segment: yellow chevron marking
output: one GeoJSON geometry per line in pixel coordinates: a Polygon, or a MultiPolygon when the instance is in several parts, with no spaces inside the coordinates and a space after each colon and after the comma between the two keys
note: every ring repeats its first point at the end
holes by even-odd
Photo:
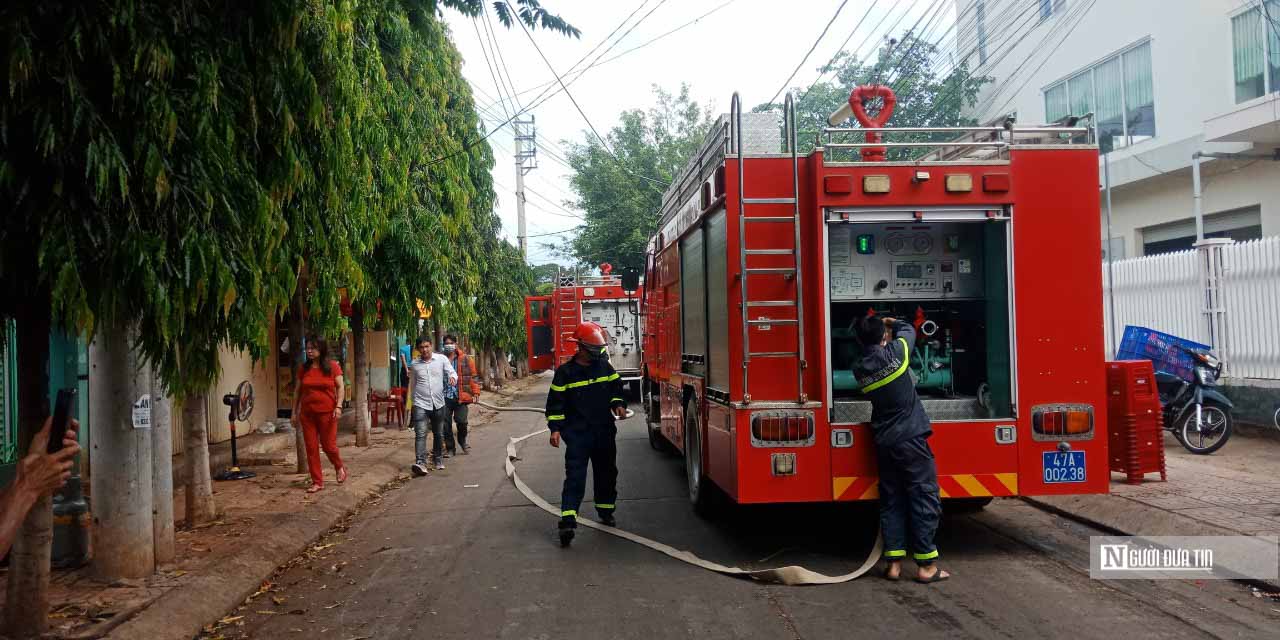
{"type": "Polygon", "coordinates": [[[833,499],[839,499],[843,494],[857,479],[856,477],[835,477],[833,480],[833,499]]]}
{"type": "Polygon", "coordinates": [[[999,474],[994,474],[998,480],[1008,488],[1011,493],[1015,495],[1017,494],[1017,481],[1018,477],[1016,473],[997,473],[999,474]]]}
{"type": "Polygon", "coordinates": [[[869,486],[867,490],[858,498],[862,500],[872,499],[876,499],[879,497],[878,490],[878,482],[869,486]]]}
{"type": "Polygon", "coordinates": [[[970,496],[979,497],[991,496],[990,491],[985,488],[977,478],[972,475],[953,475],[952,478],[966,490],[970,496]]]}
{"type": "Polygon", "coordinates": [[[948,493],[943,489],[939,486],[939,494],[941,498],[948,498],[950,497],[948,493]]]}

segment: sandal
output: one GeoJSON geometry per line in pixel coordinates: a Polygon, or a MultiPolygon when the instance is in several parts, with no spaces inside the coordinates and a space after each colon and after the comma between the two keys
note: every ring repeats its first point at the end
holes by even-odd
{"type": "Polygon", "coordinates": [[[311,494],[317,493],[323,489],[323,485],[319,484],[314,484],[306,490],[306,493],[311,494]]]}
{"type": "Polygon", "coordinates": [[[890,568],[886,567],[882,572],[882,577],[886,580],[896,582],[901,579],[901,569],[899,569],[898,575],[890,575],[890,568]]]}
{"type": "Polygon", "coordinates": [[[928,578],[921,578],[917,576],[914,578],[915,582],[922,584],[930,584],[945,581],[950,578],[950,574],[939,568],[933,575],[928,578]]]}
{"type": "Polygon", "coordinates": [[[337,475],[337,482],[340,484],[344,483],[347,480],[348,476],[347,468],[344,466],[338,470],[337,475]]]}

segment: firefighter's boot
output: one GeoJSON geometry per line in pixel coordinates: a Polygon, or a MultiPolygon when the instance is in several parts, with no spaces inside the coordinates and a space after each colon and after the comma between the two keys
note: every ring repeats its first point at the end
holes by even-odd
{"type": "Polygon", "coordinates": [[[558,534],[560,543],[562,547],[569,547],[575,535],[576,527],[576,520],[574,516],[563,516],[558,524],[558,534]]]}
{"type": "Polygon", "coordinates": [[[613,509],[598,509],[598,515],[601,523],[607,526],[614,527],[616,526],[616,521],[613,509]]]}

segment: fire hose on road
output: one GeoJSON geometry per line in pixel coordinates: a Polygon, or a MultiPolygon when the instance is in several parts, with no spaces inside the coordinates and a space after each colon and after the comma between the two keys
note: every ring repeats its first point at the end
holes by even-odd
{"type": "MultiPolygon", "coordinates": [[[[832,576],[823,574],[795,565],[767,569],[751,570],[728,566],[706,560],[690,552],[677,549],[666,544],[614,527],[610,527],[579,516],[578,521],[581,525],[622,538],[649,548],[686,563],[725,575],[747,578],[761,582],[788,585],[804,585],[833,584],[851,581],[871,571],[877,563],[882,552],[882,539],[879,532],[870,554],[858,569],[848,574],[832,576]]],[[[507,445],[505,465],[506,473],[518,490],[532,503],[550,514],[559,517],[559,510],[536,493],[522,481],[516,471],[515,462],[519,460],[516,450],[518,444],[528,439],[549,432],[546,428],[522,436],[510,438],[507,445]]],[[[477,401],[481,407],[501,412],[529,412],[544,414],[544,410],[532,407],[500,407],[477,401]]]]}

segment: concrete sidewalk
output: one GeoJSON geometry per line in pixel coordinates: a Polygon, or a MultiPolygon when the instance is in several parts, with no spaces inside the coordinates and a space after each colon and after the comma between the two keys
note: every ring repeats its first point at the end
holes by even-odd
{"type": "Polygon", "coordinates": [[[1280,536],[1280,431],[1246,428],[1238,430],[1224,447],[1214,454],[1202,456],[1192,454],[1178,444],[1171,435],[1164,434],[1168,482],[1161,482],[1157,474],[1148,474],[1148,480],[1138,485],[1128,484],[1122,474],[1111,474],[1110,495],[1056,496],[1027,497],[1028,501],[1084,521],[1131,535],[1206,535],[1257,535],[1280,536]]]}
{"type": "MultiPolygon", "coordinates": [[[[343,524],[366,503],[379,501],[384,492],[406,478],[413,456],[413,431],[392,429],[371,436],[370,447],[355,448],[353,433],[339,433],[339,448],[351,478],[343,485],[337,484],[329,461],[324,460],[325,490],[312,496],[304,492],[310,482],[306,474],[296,474],[292,434],[259,436],[262,445],[249,448],[262,466],[241,465],[257,474],[255,478],[232,482],[214,482],[215,499],[221,512],[219,519],[196,529],[179,529],[176,542],[178,560],[147,579],[104,583],[93,578],[90,567],[69,571],[55,571],[51,586],[51,638],[105,638],[163,640],[189,640],[260,590],[278,569],[300,555],[310,553],[324,534],[343,524]]],[[[510,396],[534,381],[533,377],[509,383],[502,394],[486,393],[485,401],[507,405],[510,396]]],[[[471,426],[481,428],[498,414],[475,406],[471,414],[471,426]]],[[[175,490],[175,521],[184,520],[184,493],[175,490]]],[[[471,456],[457,460],[461,465],[475,458],[471,456]]]]}

